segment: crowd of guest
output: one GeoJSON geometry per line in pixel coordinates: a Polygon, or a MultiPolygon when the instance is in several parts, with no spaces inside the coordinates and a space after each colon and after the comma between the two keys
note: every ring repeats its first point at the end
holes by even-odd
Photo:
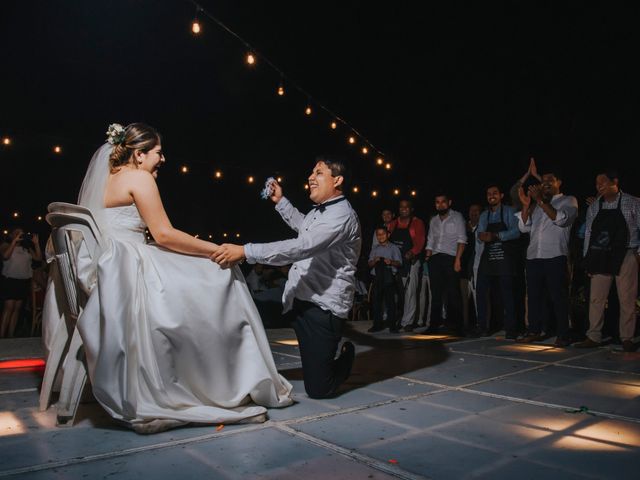
{"type": "Polygon", "coordinates": [[[470,205],[467,219],[453,208],[453,199],[444,191],[434,195],[435,215],[426,223],[415,215],[411,200],[403,200],[398,203],[397,217],[392,209],[382,210],[382,222],[376,226],[368,260],[371,278],[370,301],[373,323],[369,331],[409,331],[425,326],[424,333],[463,336],[489,336],[499,329],[504,329],[505,338],[523,343],[535,342],[555,337],[555,346],[595,347],[602,344],[606,312],[613,312],[616,296],[619,307],[618,332],[611,332],[612,337],[618,337],[625,352],[639,348],[635,342],[640,254],[640,199],[621,190],[621,179],[616,171],[606,168],[596,174],[597,198],[588,198],[586,218],[580,222],[578,199],[562,192],[563,179],[560,171],[550,168],[539,174],[532,158],[527,172],[508,190],[497,184],[486,185],[484,207],[479,204],[470,205]],[[580,319],[574,304],[578,295],[584,296],[586,319],[580,319]]]}

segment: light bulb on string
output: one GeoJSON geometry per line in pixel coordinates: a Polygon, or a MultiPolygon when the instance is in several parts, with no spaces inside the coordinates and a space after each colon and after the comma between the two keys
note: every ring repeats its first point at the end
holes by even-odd
{"type": "Polygon", "coordinates": [[[42,221],[43,217],[42,216],[38,216],[37,219],[37,221],[42,221]]]}
{"type": "Polygon", "coordinates": [[[331,121],[330,128],[334,130],[337,128],[337,124],[334,120],[332,123],[331,121]]]}
{"type": "Polygon", "coordinates": [[[412,190],[410,193],[412,197],[415,197],[417,194],[416,190],[412,190]]]}
{"type": "Polygon", "coordinates": [[[285,92],[284,87],[282,82],[281,82],[278,87],[277,94],[280,96],[284,96],[285,92]]]}
{"type": "Polygon", "coordinates": [[[216,170],[218,171],[215,171],[214,176],[215,179],[221,179],[222,177],[223,176],[221,171],[220,170],[216,170]]]}
{"type": "Polygon", "coordinates": [[[307,190],[309,190],[309,185],[305,183],[304,185],[304,189],[307,190]]]}
{"type": "Polygon", "coordinates": [[[308,105],[305,110],[305,114],[307,115],[311,115],[312,114],[312,110],[310,106],[308,105]]]}
{"type": "Polygon", "coordinates": [[[59,154],[63,151],[62,150],[60,146],[56,145],[53,150],[55,152],[53,153],[59,154]]]}
{"type": "Polygon", "coordinates": [[[366,155],[366,153],[367,155],[369,151],[367,147],[366,146],[361,149],[362,153],[366,155]]]}
{"type": "Polygon", "coordinates": [[[14,212],[12,216],[14,217],[12,218],[18,218],[20,216],[19,212],[14,212]]]}
{"type": "Polygon", "coordinates": [[[236,233],[236,238],[240,238],[240,233],[236,233]]]}
{"type": "Polygon", "coordinates": [[[358,193],[359,192],[359,188],[358,186],[354,186],[352,190],[354,193],[358,193]]]}
{"type": "Polygon", "coordinates": [[[191,30],[193,34],[197,35],[201,33],[201,26],[198,18],[197,17],[197,13],[196,16],[193,21],[192,23],[191,30]]]}
{"type": "Polygon", "coordinates": [[[181,169],[181,173],[185,174],[188,173],[189,170],[187,166],[182,166],[181,169]]]}
{"type": "Polygon", "coordinates": [[[379,157],[376,160],[376,164],[379,165],[383,165],[384,163],[384,162],[383,158],[379,157]]]}
{"type": "Polygon", "coordinates": [[[213,236],[210,234],[208,236],[209,239],[212,239],[213,236]]]}
{"type": "Polygon", "coordinates": [[[394,189],[393,192],[394,195],[396,196],[400,194],[400,190],[398,189],[394,189]]]}
{"type": "Polygon", "coordinates": [[[387,170],[391,170],[392,166],[392,164],[390,163],[386,163],[385,165],[385,169],[387,170]]]}
{"type": "Polygon", "coordinates": [[[246,61],[248,65],[253,65],[256,63],[256,59],[254,55],[250,52],[249,52],[246,57],[246,61]]]}
{"type": "Polygon", "coordinates": [[[223,237],[226,238],[227,238],[228,234],[227,233],[223,233],[223,237]]]}
{"type": "Polygon", "coordinates": [[[376,196],[377,198],[378,194],[377,190],[373,190],[371,193],[371,196],[375,198],[376,196]]]}
{"type": "Polygon", "coordinates": [[[6,146],[8,146],[12,144],[11,138],[7,137],[4,137],[2,140],[2,144],[6,146]]]}
{"type": "Polygon", "coordinates": [[[356,142],[356,141],[355,137],[351,136],[348,139],[348,143],[351,144],[355,144],[356,142]]]}
{"type": "Polygon", "coordinates": [[[249,176],[247,181],[251,184],[254,183],[255,180],[253,176],[249,176]]]}
{"type": "Polygon", "coordinates": [[[280,177],[276,177],[278,178],[276,179],[278,183],[282,183],[283,179],[283,178],[279,176],[280,177]]]}

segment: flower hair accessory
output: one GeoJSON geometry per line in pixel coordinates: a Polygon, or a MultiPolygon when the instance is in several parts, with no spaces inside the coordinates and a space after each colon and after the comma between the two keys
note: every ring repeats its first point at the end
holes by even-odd
{"type": "Polygon", "coordinates": [[[123,126],[117,123],[114,123],[109,125],[107,132],[107,142],[112,145],[116,145],[124,143],[125,139],[125,130],[123,126]]]}

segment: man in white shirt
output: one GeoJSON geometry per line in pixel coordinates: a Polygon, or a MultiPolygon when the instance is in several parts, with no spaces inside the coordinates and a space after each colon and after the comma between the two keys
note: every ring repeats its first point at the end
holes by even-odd
{"type": "Polygon", "coordinates": [[[559,347],[569,346],[568,285],[567,258],[569,250],[570,231],[578,212],[578,204],[575,197],[563,195],[560,191],[562,183],[559,174],[552,172],[542,174],[542,183],[530,186],[525,194],[523,187],[519,187],[519,197],[523,206],[522,211],[517,213],[520,232],[530,233],[530,241],[527,251],[526,273],[528,301],[528,333],[518,341],[522,343],[528,343],[544,339],[543,330],[544,307],[548,295],[551,300],[556,321],[557,337],[555,345],[559,347]]]}
{"type": "Polygon", "coordinates": [[[222,245],[212,259],[225,268],[245,259],[250,263],[261,263],[271,265],[294,264],[290,270],[283,297],[284,313],[293,310],[293,324],[299,343],[306,393],[313,398],[326,398],[335,394],[340,384],[349,376],[355,355],[354,345],[350,342],[344,342],[339,358],[334,359],[344,323],[352,306],[355,289],[355,274],[361,248],[361,229],[357,215],[343,194],[346,170],[343,162],[320,156],[309,178],[310,199],[317,204],[306,216],[297,210],[283,195],[281,186],[275,181],[272,185],[271,198],[283,219],[299,235],[293,239],[263,244],[247,244],[243,246],[228,244],[222,245]]]}
{"type": "Polygon", "coordinates": [[[462,300],[460,285],[461,258],[467,242],[466,222],[462,214],[451,209],[452,200],[445,194],[440,194],[435,196],[435,206],[438,214],[431,219],[427,239],[426,252],[432,296],[430,324],[428,330],[424,333],[439,333],[439,328],[442,323],[442,300],[446,295],[447,303],[447,333],[463,336],[462,315],[462,300]]]}

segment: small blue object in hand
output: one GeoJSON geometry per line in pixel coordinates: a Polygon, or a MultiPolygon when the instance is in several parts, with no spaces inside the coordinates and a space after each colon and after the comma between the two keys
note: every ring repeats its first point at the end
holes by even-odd
{"type": "Polygon", "coordinates": [[[272,189],[272,183],[276,183],[276,179],[272,177],[269,177],[266,181],[263,189],[261,192],[261,198],[264,200],[269,199],[272,195],[273,194],[272,189]]]}

